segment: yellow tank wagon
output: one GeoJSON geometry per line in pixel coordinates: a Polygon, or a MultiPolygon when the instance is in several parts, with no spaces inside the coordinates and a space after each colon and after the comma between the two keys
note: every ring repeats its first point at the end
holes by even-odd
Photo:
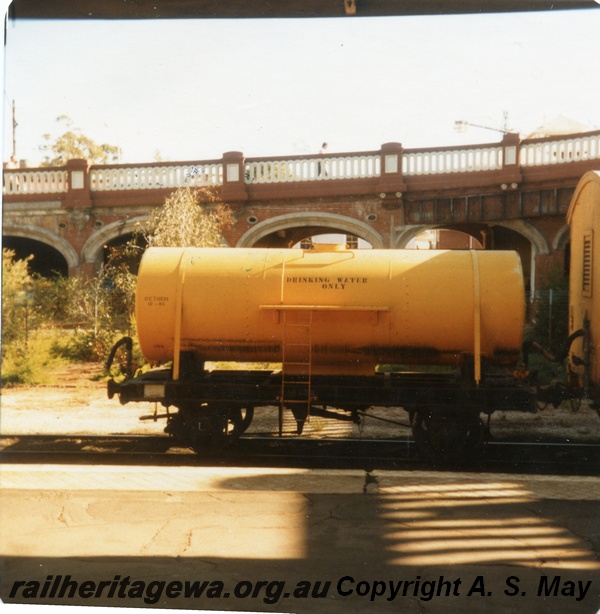
{"type": "MultiPolygon", "coordinates": [[[[536,411],[532,386],[509,375],[520,355],[525,309],[523,279],[519,257],[515,252],[472,251],[350,250],[340,246],[323,246],[312,250],[214,248],[198,249],[154,248],[147,251],[140,266],[136,299],[137,328],[141,349],[149,362],[169,364],[121,382],[109,382],[109,396],[118,394],[121,402],[156,401],[179,410],[168,414],[167,431],[184,440],[196,450],[219,449],[236,440],[250,424],[255,407],[277,407],[281,435],[284,411],[292,411],[300,434],[309,415],[360,422],[362,413],[372,406],[401,407],[407,411],[418,445],[444,458],[464,454],[481,441],[485,431],[480,416],[499,410],[536,411]],[[221,370],[205,368],[208,361],[234,361],[242,364],[239,369],[221,370]],[[278,363],[280,368],[257,370],[243,367],[247,362],[278,363]],[[395,369],[391,365],[411,365],[411,371],[395,369]]],[[[111,363],[119,343],[108,358],[111,363]]]]}
{"type": "Polygon", "coordinates": [[[306,364],[312,374],[372,375],[378,364],[462,365],[466,360],[473,362],[473,378],[480,381],[482,360],[494,364],[514,364],[520,353],[525,308],[522,271],[518,255],[513,252],[386,250],[346,250],[323,245],[317,250],[245,249],[148,249],[141,263],[136,299],[136,315],[139,341],[144,357],[153,362],[176,361],[174,379],[179,378],[178,353],[191,351],[199,361],[283,362],[306,364]]]}

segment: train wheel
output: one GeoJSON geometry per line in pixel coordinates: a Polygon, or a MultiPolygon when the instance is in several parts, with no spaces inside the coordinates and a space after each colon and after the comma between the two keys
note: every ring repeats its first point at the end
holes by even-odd
{"type": "Polygon", "coordinates": [[[212,455],[226,452],[229,447],[237,441],[242,433],[248,428],[252,421],[254,412],[252,407],[227,407],[219,404],[194,406],[190,404],[182,406],[179,410],[179,424],[176,432],[181,435],[186,444],[199,454],[204,455],[212,455]]]}
{"type": "Polygon", "coordinates": [[[463,462],[473,457],[473,453],[477,451],[484,439],[485,428],[478,414],[472,413],[459,413],[449,410],[445,412],[439,412],[416,411],[411,414],[411,424],[413,435],[419,454],[428,460],[443,464],[463,462]]]}

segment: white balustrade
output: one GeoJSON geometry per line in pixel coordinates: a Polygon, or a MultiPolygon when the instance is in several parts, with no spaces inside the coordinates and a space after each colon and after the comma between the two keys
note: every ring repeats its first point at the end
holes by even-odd
{"type": "Polygon", "coordinates": [[[520,165],[526,167],[548,165],[590,160],[600,159],[600,133],[579,137],[529,143],[522,142],[520,152],[520,165]]]}
{"type": "Polygon", "coordinates": [[[403,155],[403,172],[404,176],[486,171],[493,170],[498,170],[502,168],[502,146],[472,149],[429,151],[405,151],[403,155]]]}
{"type": "Polygon", "coordinates": [[[59,193],[68,191],[68,180],[67,171],[59,170],[33,170],[29,171],[13,170],[4,170],[3,175],[3,194],[9,195],[30,194],[59,193]]]}
{"type": "Polygon", "coordinates": [[[309,158],[290,160],[254,161],[245,161],[245,182],[258,184],[347,179],[378,177],[381,173],[381,160],[379,155],[309,158]]]}
{"type": "Polygon", "coordinates": [[[222,176],[222,164],[203,164],[199,163],[195,165],[139,167],[109,168],[93,168],[90,172],[90,186],[92,191],[132,190],[186,187],[191,186],[195,187],[221,185],[223,181],[222,176]]]}
{"type": "MultiPolygon", "coordinates": [[[[384,171],[382,157],[380,153],[365,153],[365,155],[347,155],[277,160],[245,160],[243,181],[248,184],[262,184],[368,178],[380,177],[384,171]]],[[[107,167],[92,167],[89,174],[91,191],[139,190],[195,186],[219,186],[224,184],[223,163],[213,161],[204,163],[170,165],[107,167]]],[[[419,176],[501,170],[504,163],[504,151],[502,145],[434,150],[405,150],[402,155],[402,175],[407,176],[419,176]]],[[[600,159],[600,131],[579,135],[568,135],[563,138],[525,140],[520,143],[519,163],[522,168],[600,159]]],[[[68,170],[18,169],[5,169],[3,175],[3,194],[10,195],[57,193],[68,192],[68,170]]],[[[395,168],[387,155],[384,168],[395,168]]]]}

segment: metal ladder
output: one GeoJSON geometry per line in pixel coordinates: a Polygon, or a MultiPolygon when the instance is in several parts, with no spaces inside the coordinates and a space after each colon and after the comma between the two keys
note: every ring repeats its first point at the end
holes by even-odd
{"type": "MultiPolygon", "coordinates": [[[[296,419],[305,411],[307,419],[310,415],[311,401],[312,345],[312,321],[313,313],[311,309],[283,310],[282,368],[281,383],[281,393],[279,407],[279,436],[283,434],[283,414],[286,407],[292,410],[296,419]]],[[[297,428],[300,435],[304,421],[297,428]]]]}

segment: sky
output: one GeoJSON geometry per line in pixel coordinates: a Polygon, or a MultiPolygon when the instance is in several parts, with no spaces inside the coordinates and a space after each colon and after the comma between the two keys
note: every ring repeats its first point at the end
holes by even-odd
{"type": "Polygon", "coordinates": [[[509,127],[525,136],[560,114],[594,129],[600,128],[600,5],[598,9],[480,15],[274,20],[7,21],[5,44],[3,158],[6,162],[12,151],[11,104],[16,103],[16,156],[36,167],[43,159],[44,134],[56,136],[65,130],[55,119],[66,114],[81,131],[95,141],[121,147],[121,162],[189,161],[219,158],[227,151],[241,151],[248,157],[317,153],[325,140],[331,153],[376,150],[385,142],[401,142],[406,149],[499,141],[502,133],[470,126],[464,135],[454,131],[456,119],[501,129],[506,111],[509,127]]]}

